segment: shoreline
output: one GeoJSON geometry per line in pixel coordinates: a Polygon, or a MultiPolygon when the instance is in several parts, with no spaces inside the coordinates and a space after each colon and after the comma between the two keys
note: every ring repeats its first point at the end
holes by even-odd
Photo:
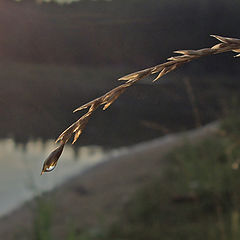
{"type": "MultiPolygon", "coordinates": [[[[54,226],[53,232],[57,235],[61,233],[66,226],[69,217],[77,221],[81,226],[86,226],[99,224],[98,215],[107,218],[106,222],[113,221],[118,211],[127,201],[137,188],[141,186],[160,174],[163,166],[166,162],[164,155],[172,149],[183,144],[187,141],[196,141],[213,134],[218,130],[218,123],[214,122],[200,128],[181,133],[168,135],[146,142],[118,150],[114,150],[105,156],[102,161],[74,176],[68,178],[67,181],[54,188],[53,190],[43,193],[43,197],[54,199],[54,218],[53,222],[57,224],[57,231],[54,226]]],[[[0,218],[0,239],[4,239],[8,240],[13,239],[14,230],[24,229],[28,232],[32,232],[36,207],[36,197],[31,200],[27,201],[18,208],[5,215],[0,218]]]]}

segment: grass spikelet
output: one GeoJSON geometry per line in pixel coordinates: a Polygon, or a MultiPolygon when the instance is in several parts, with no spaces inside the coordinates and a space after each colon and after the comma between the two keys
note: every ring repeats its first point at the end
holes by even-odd
{"type": "MultiPolygon", "coordinates": [[[[126,81],[123,84],[111,90],[105,94],[81,106],[73,111],[76,112],[85,109],[89,111],[69,127],[57,138],[56,142],[61,141],[61,146],[63,146],[74,136],[73,144],[75,143],[83,131],[87,124],[90,118],[94,112],[100,105],[104,105],[103,110],[106,110],[113,102],[117,100],[119,96],[123,93],[130,87],[143,78],[154,74],[158,74],[156,78],[153,80],[154,82],[158,80],[163,76],[174,70],[184,64],[198,58],[210,55],[217,54],[230,51],[237,53],[236,57],[240,57],[240,39],[234,38],[225,37],[214,35],[210,35],[221,42],[209,48],[205,48],[197,50],[180,50],[173,52],[179,55],[168,58],[166,62],[152,67],[129,74],[118,79],[118,80],[122,81],[126,81]]],[[[56,165],[58,159],[57,160],[53,163],[56,165]]]]}

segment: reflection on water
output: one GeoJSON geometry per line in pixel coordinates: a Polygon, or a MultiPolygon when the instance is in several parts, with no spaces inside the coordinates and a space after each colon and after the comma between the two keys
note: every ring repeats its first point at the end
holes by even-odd
{"type": "Polygon", "coordinates": [[[37,141],[30,141],[25,145],[17,144],[11,139],[0,140],[0,215],[5,214],[20,205],[25,201],[31,199],[36,194],[38,194],[44,191],[50,190],[70,177],[83,171],[89,167],[101,161],[104,153],[102,148],[97,146],[80,147],[76,152],[71,146],[66,146],[63,155],[60,160],[58,165],[55,170],[49,174],[40,175],[43,161],[56,146],[53,140],[49,140],[45,144],[41,140],[37,141]]]}

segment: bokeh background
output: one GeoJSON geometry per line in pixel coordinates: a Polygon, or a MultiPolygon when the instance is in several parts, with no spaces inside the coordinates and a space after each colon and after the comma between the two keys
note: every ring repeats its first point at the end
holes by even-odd
{"type": "MultiPolygon", "coordinates": [[[[52,176],[46,176],[44,180],[38,177],[43,160],[54,147],[53,141],[66,127],[79,118],[80,113],[71,113],[74,109],[120,84],[117,79],[126,74],[164,62],[176,49],[197,49],[213,46],[216,42],[209,34],[239,38],[240,0],[186,0],[182,1],[152,0],[97,0],[93,1],[49,0],[0,0],[0,80],[1,84],[0,97],[0,146],[1,150],[0,163],[0,205],[2,214],[7,214],[21,203],[44,191],[49,190],[70,177],[95,164],[109,151],[121,149],[166,135],[199,127],[229,115],[232,102],[237,102],[240,86],[239,78],[240,74],[239,60],[233,58],[233,53],[226,53],[197,60],[180,68],[155,83],[151,82],[151,78],[145,79],[128,90],[105,112],[99,110],[89,122],[84,132],[74,147],[68,147],[65,153],[66,165],[59,166],[52,176]]],[[[70,226],[63,232],[65,238],[55,238],[58,227],[49,222],[53,214],[48,208],[52,203],[38,200],[32,208],[35,215],[35,225],[28,224],[25,230],[18,231],[14,224],[6,230],[7,223],[19,222],[12,216],[2,221],[2,232],[10,239],[69,239],[92,239],[96,236],[100,239],[130,239],[159,239],[160,234],[156,229],[161,228],[152,220],[146,224],[154,225],[154,232],[136,235],[124,226],[125,235],[121,235],[118,229],[109,235],[103,230],[99,232],[98,228],[86,235],[86,229],[78,225],[76,219],[81,216],[67,217],[70,226]]],[[[218,221],[222,239],[229,239],[223,223],[218,221]]],[[[186,235],[171,236],[166,233],[166,239],[183,239],[175,236],[182,236],[187,239],[186,235]]],[[[89,192],[84,188],[79,190],[83,195],[89,192]]],[[[142,224],[131,227],[140,230],[142,224]]],[[[238,211],[234,216],[238,220],[238,211]]]]}

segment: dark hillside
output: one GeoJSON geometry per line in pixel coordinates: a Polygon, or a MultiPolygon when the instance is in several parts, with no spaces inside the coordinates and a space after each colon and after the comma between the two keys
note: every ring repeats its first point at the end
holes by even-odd
{"type": "MultiPolygon", "coordinates": [[[[199,1],[188,0],[184,1],[130,0],[126,1],[114,0],[110,2],[102,1],[82,1],[71,4],[61,5],[54,3],[37,4],[35,0],[23,0],[19,2],[8,0],[0,0],[0,79],[1,83],[0,100],[0,137],[12,137],[18,141],[25,141],[30,138],[40,138],[47,139],[56,137],[60,132],[79,117],[80,113],[72,114],[71,111],[80,105],[97,97],[119,84],[116,79],[126,74],[164,61],[171,56],[174,49],[197,49],[212,46],[217,42],[208,35],[215,34],[239,38],[240,32],[236,23],[240,22],[240,1],[207,0],[199,1]]],[[[87,127],[87,133],[82,135],[81,144],[100,144],[106,146],[126,145],[150,139],[167,133],[196,127],[191,101],[184,80],[189,77],[202,125],[220,117],[230,99],[239,92],[239,59],[234,59],[230,53],[207,57],[186,65],[167,77],[167,81],[160,81],[152,86],[150,79],[142,82],[128,91],[105,113],[99,111],[87,127]]]]}
{"type": "MultiPolygon", "coordinates": [[[[146,66],[156,63],[170,55],[172,50],[179,49],[204,47],[212,43],[209,34],[229,35],[239,37],[239,31],[236,26],[240,19],[239,13],[240,7],[240,1],[233,1],[229,2],[220,0],[205,1],[159,1],[155,0],[145,1],[134,0],[105,2],[101,1],[96,2],[86,1],[65,5],[60,5],[53,3],[37,4],[33,1],[27,0],[18,3],[8,0],[2,0],[0,4],[0,32],[1,60],[7,60],[48,63],[87,64],[129,64],[139,66],[146,66]]],[[[229,65],[231,70],[237,66],[229,65]]]]}

